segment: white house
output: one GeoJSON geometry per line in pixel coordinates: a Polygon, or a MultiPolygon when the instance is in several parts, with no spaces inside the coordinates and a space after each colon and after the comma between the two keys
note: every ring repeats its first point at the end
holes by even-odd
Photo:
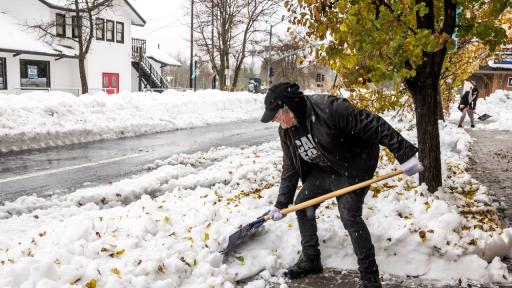
{"type": "MultiPolygon", "coordinates": [[[[73,27],[76,23],[73,10],[69,8],[69,0],[1,0],[0,8],[0,92],[15,93],[21,90],[42,89],[67,91],[79,95],[81,86],[79,74],[77,44],[65,37],[75,37],[77,32],[73,27]],[[55,22],[52,33],[58,36],[53,40],[48,37],[41,39],[38,34],[27,25],[55,22]]],[[[102,11],[94,20],[95,25],[94,38],[86,60],[86,72],[90,92],[104,90],[110,93],[134,90],[141,86],[132,81],[142,82],[144,87],[159,88],[167,88],[165,81],[160,75],[160,69],[153,67],[146,56],[145,41],[140,39],[132,40],[131,31],[132,25],[144,26],[146,22],[128,0],[113,0],[113,8],[102,11]]]]}

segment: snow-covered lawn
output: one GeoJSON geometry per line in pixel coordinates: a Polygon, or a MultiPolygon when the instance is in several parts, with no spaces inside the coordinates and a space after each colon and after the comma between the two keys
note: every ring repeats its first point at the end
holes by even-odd
{"type": "Polygon", "coordinates": [[[263,109],[263,95],[243,92],[237,93],[221,92],[217,90],[201,90],[197,92],[181,92],[170,90],[163,93],[123,93],[116,95],[99,94],[76,97],[68,93],[58,92],[35,92],[18,95],[0,94],[0,152],[4,152],[47,147],[106,139],[118,138],[200,126],[233,121],[255,119],[261,116],[263,109]]]}
{"type": "MultiPolygon", "coordinates": [[[[488,114],[492,116],[492,117],[485,121],[481,121],[477,119],[478,115],[475,115],[475,119],[476,129],[508,130],[512,130],[512,91],[497,90],[497,91],[489,96],[485,99],[480,99],[477,101],[476,112],[481,115],[488,114]]],[[[457,108],[459,97],[454,105],[451,106],[449,118],[451,122],[458,123],[461,115],[457,108]]],[[[469,118],[467,115],[464,124],[466,128],[470,126],[469,118]]]]}
{"type": "MultiPolygon", "coordinates": [[[[25,197],[1,207],[0,266],[0,287],[91,287],[94,281],[98,287],[234,287],[237,280],[257,274],[263,281],[252,283],[286,283],[280,274],[299,257],[300,241],[295,215],[290,215],[282,221],[266,223],[256,237],[240,247],[224,262],[220,253],[227,241],[227,237],[240,226],[254,220],[271,206],[277,196],[281,161],[281,147],[276,141],[262,145],[233,148],[222,147],[190,155],[180,154],[148,166],[145,174],[104,186],[81,189],[69,195],[45,199],[25,197]]],[[[432,196],[427,193],[425,186],[418,186],[414,178],[397,177],[373,186],[365,201],[364,214],[376,247],[378,261],[382,272],[453,281],[508,282],[510,277],[505,266],[498,257],[509,255],[512,247],[512,230],[502,228],[485,187],[481,186],[465,172],[470,137],[462,130],[447,123],[441,127],[444,167],[444,188],[432,196]]],[[[348,236],[339,219],[335,202],[327,200],[318,211],[319,234],[324,265],[337,268],[356,268],[356,262],[348,236]]],[[[382,150],[378,173],[383,175],[399,166],[386,151],[382,150]]],[[[411,128],[410,119],[396,124],[408,139],[414,139],[415,131],[411,128]]]]}

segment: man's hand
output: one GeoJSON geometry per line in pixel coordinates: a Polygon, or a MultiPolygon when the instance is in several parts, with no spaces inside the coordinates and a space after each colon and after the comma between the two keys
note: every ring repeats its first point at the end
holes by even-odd
{"type": "Polygon", "coordinates": [[[269,214],[271,217],[273,221],[278,221],[284,218],[285,216],[280,213],[280,209],[274,207],[270,210],[269,214]]]}
{"type": "Polygon", "coordinates": [[[424,168],[417,158],[416,156],[415,156],[406,161],[407,162],[402,163],[400,168],[404,174],[408,175],[406,176],[411,176],[424,170],[424,168]]]}

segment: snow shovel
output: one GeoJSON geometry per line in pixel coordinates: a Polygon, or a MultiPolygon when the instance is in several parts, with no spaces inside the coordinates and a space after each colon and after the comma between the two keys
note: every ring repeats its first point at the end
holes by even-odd
{"type": "MultiPolygon", "coordinates": [[[[321,203],[326,200],[346,194],[353,191],[370,185],[377,182],[402,174],[403,172],[399,170],[380,176],[376,177],[360,183],[347,187],[341,189],[293,206],[283,209],[280,211],[282,215],[286,215],[290,213],[321,203]]],[[[266,221],[271,219],[271,215],[268,215],[269,211],[268,211],[254,221],[244,226],[230,236],[227,246],[221,253],[225,255],[237,246],[248,239],[250,235],[263,225],[266,221]]]]}
{"type": "Polygon", "coordinates": [[[477,114],[479,113],[473,112],[479,116],[478,118],[479,119],[477,120],[484,121],[492,117],[491,115],[484,113],[483,115],[477,114]]]}

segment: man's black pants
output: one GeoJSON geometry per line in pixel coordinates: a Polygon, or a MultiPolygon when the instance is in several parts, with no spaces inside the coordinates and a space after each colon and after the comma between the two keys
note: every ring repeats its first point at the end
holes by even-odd
{"type": "MultiPolygon", "coordinates": [[[[368,229],[362,218],[362,208],[364,200],[369,188],[367,187],[346,194],[337,198],[339,212],[343,225],[348,232],[352,243],[355,254],[358,260],[359,269],[362,279],[367,278],[373,279],[378,276],[378,267],[375,258],[375,252],[368,229]]],[[[333,170],[317,165],[312,165],[314,166],[305,180],[302,187],[295,200],[295,205],[336,190],[356,184],[358,180],[349,178],[341,175],[333,170]]],[[[316,205],[296,212],[302,241],[301,242],[303,255],[308,259],[315,259],[320,256],[319,243],[317,233],[317,225],[315,216],[315,212],[319,205],[316,205]]]]}

